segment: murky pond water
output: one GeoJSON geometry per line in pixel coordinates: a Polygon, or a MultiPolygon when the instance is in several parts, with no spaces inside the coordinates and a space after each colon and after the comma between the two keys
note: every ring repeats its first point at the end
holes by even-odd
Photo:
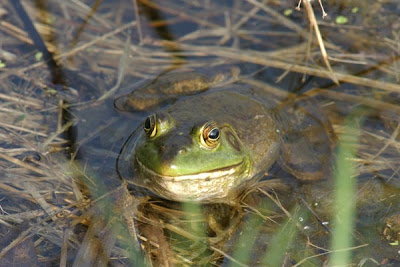
{"type": "Polygon", "coordinates": [[[0,165],[3,175],[0,181],[1,232],[5,237],[1,243],[0,264],[5,266],[11,262],[32,265],[103,265],[110,260],[110,264],[197,265],[203,264],[253,266],[348,264],[395,266],[399,263],[400,184],[399,169],[399,53],[400,5],[397,0],[375,1],[323,1],[326,19],[318,3],[302,3],[300,12],[293,2],[241,0],[223,1],[61,1],[6,1],[0,4],[0,165]],[[224,172],[240,170],[241,174],[222,185],[208,181],[224,172]],[[175,181],[182,177],[205,178],[202,184],[185,185],[185,195],[175,181]],[[188,200],[192,195],[206,203],[175,202],[170,200],[188,200]],[[193,135],[203,148],[195,151],[193,135]],[[258,179],[243,179],[249,174],[258,179]],[[319,28],[312,24],[316,18],[319,28]]]}

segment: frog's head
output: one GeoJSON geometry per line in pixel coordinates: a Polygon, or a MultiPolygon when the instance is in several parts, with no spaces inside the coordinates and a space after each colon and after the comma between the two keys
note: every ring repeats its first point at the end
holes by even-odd
{"type": "Polygon", "coordinates": [[[157,179],[180,181],[193,181],[193,185],[199,182],[212,180],[216,181],[220,178],[227,177],[233,178],[234,184],[229,185],[239,184],[248,177],[251,167],[251,160],[249,154],[245,148],[232,127],[225,123],[212,120],[207,120],[201,119],[197,120],[190,117],[181,116],[180,120],[175,119],[170,113],[160,113],[149,116],[143,123],[143,131],[136,145],[135,154],[136,163],[141,171],[152,176],[157,176],[157,179]]]}

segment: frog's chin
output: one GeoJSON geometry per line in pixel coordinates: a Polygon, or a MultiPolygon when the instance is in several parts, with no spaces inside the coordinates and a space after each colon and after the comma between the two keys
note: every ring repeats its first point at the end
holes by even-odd
{"type": "Polygon", "coordinates": [[[182,181],[187,180],[196,181],[216,179],[223,177],[230,176],[240,176],[248,174],[243,171],[245,160],[243,160],[236,164],[226,167],[219,168],[206,172],[197,173],[182,175],[173,176],[161,174],[151,169],[141,162],[138,157],[135,157],[137,163],[140,170],[144,175],[146,177],[155,177],[159,179],[162,179],[166,181],[182,181]]]}
{"type": "Polygon", "coordinates": [[[145,166],[137,157],[136,159],[137,167],[140,173],[141,185],[149,189],[159,196],[169,200],[180,201],[213,202],[218,202],[233,198],[236,193],[239,192],[239,186],[248,179],[249,175],[248,165],[246,159],[235,165],[206,172],[176,176],[168,176],[159,174],[145,166]]]}

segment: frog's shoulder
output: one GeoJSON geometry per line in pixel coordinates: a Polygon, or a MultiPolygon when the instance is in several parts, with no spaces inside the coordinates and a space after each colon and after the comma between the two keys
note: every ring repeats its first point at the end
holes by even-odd
{"type": "Polygon", "coordinates": [[[317,102],[313,99],[309,98],[304,98],[295,101],[294,103],[285,106],[279,111],[281,119],[280,125],[282,134],[281,156],[279,161],[282,167],[293,175],[298,179],[304,181],[313,181],[327,178],[331,176],[334,153],[333,152],[336,141],[336,137],[329,119],[319,107],[317,102]]]}

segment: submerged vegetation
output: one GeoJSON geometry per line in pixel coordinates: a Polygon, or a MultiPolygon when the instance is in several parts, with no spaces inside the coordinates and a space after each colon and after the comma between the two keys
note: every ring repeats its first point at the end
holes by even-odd
{"type": "Polygon", "coordinates": [[[114,265],[198,265],[203,264],[245,266],[320,266],[324,265],[395,266],[399,265],[400,181],[399,170],[400,88],[399,53],[400,5],[398,0],[370,1],[323,1],[328,16],[322,19],[323,12],[317,2],[302,1],[298,11],[293,1],[256,0],[207,1],[165,0],[71,1],[49,0],[45,1],[20,1],[27,15],[23,20],[9,0],[0,3],[0,203],[0,264],[80,266],[84,265],[105,266],[109,262],[114,265]],[[254,185],[232,206],[224,204],[184,205],[151,197],[144,191],[129,192],[126,183],[120,180],[115,165],[124,142],[145,117],[142,113],[118,113],[113,106],[114,99],[141,86],[144,80],[161,77],[172,70],[215,69],[227,65],[237,65],[241,72],[226,83],[240,82],[259,87],[272,99],[294,103],[310,98],[326,116],[337,137],[332,179],[322,182],[299,183],[280,170],[254,185]],[[36,29],[50,55],[43,53],[32,36],[36,29]],[[34,28],[29,30],[24,19],[33,22],[34,28]]]}

